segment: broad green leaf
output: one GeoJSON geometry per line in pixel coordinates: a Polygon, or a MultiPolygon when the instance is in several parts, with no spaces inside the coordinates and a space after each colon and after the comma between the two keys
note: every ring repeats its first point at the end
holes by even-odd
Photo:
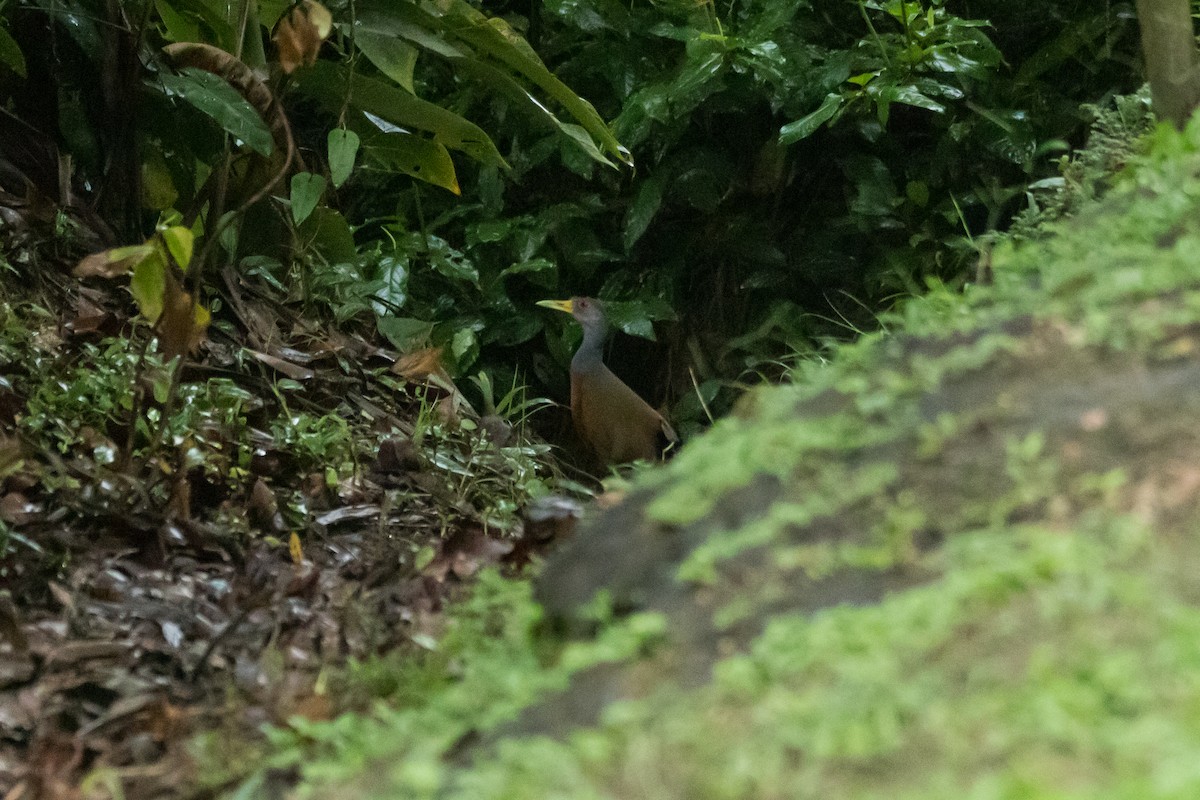
{"type": "Polygon", "coordinates": [[[623,302],[604,300],[604,309],[609,322],[618,329],[628,334],[655,341],[653,321],[675,319],[675,314],[669,304],[659,298],[648,298],[643,300],[627,301],[623,302]]]}
{"type": "Polygon", "coordinates": [[[389,169],[397,170],[413,177],[448,190],[457,195],[461,193],[452,159],[446,148],[437,142],[409,133],[396,132],[392,133],[381,133],[371,138],[364,147],[365,155],[376,163],[389,169]]]}
{"type": "Polygon", "coordinates": [[[930,193],[928,184],[923,181],[909,181],[906,185],[905,191],[906,195],[910,202],[922,208],[928,205],[930,198],[930,193]]]}
{"type": "Polygon", "coordinates": [[[478,285],[479,281],[479,273],[473,262],[464,254],[451,246],[448,242],[435,235],[423,236],[415,234],[413,238],[416,242],[423,243],[430,263],[437,272],[457,282],[468,282],[478,285]]]}
{"type": "Polygon", "coordinates": [[[172,257],[182,270],[187,271],[193,254],[194,244],[194,233],[189,229],[182,226],[171,226],[161,231],[161,235],[172,257]]]}
{"type": "Polygon", "coordinates": [[[157,321],[162,313],[166,283],[166,266],[159,252],[155,249],[150,256],[141,260],[135,269],[130,284],[130,290],[143,316],[153,324],[157,321]]]}
{"type": "Polygon", "coordinates": [[[167,38],[170,42],[206,42],[229,52],[239,51],[235,33],[235,17],[225,0],[155,0],[154,5],[166,30],[167,38]]]}
{"type": "Polygon", "coordinates": [[[258,0],[257,4],[258,8],[258,16],[261,24],[269,30],[273,28],[286,11],[292,6],[291,0],[258,0]]]}
{"type": "Polygon", "coordinates": [[[328,156],[332,183],[335,188],[341,186],[352,172],[360,141],[359,136],[352,131],[344,129],[333,129],[328,136],[328,156]]]}
{"type": "Polygon", "coordinates": [[[418,319],[408,317],[378,316],[376,324],[377,328],[393,345],[396,349],[402,352],[408,352],[427,345],[434,327],[433,323],[418,319]]]}
{"type": "Polygon", "coordinates": [[[553,261],[543,258],[534,258],[526,261],[515,263],[504,269],[500,274],[505,275],[537,273],[556,270],[556,265],[553,261]]]}
{"type": "Polygon", "coordinates": [[[292,217],[297,226],[302,225],[319,203],[326,186],[325,177],[308,172],[296,174],[291,180],[291,189],[290,196],[292,217]]]}
{"type": "Polygon", "coordinates": [[[656,176],[643,181],[637,196],[625,216],[623,238],[625,248],[628,252],[645,232],[661,206],[663,195],[663,183],[661,177],[656,176]]]}
{"type": "Polygon", "coordinates": [[[415,3],[407,2],[394,3],[387,0],[382,3],[370,3],[360,8],[355,30],[355,37],[361,31],[388,38],[398,37],[423,50],[451,59],[465,57],[466,53],[447,40],[442,24],[436,18],[419,9],[415,3]]]}
{"type": "Polygon", "coordinates": [[[178,199],[179,192],[175,185],[173,176],[165,157],[159,148],[146,143],[143,147],[144,155],[141,167],[141,183],[142,203],[146,207],[159,212],[172,208],[178,199]]]}
{"type": "Polygon", "coordinates": [[[455,20],[469,22],[467,26],[455,25],[452,29],[454,35],[517,72],[536,85],[564,107],[600,145],[602,149],[624,163],[632,165],[632,157],[616,138],[591,103],[579,96],[549,71],[527,42],[502,19],[488,17],[462,0],[448,0],[447,4],[455,20]]]}
{"type": "Polygon", "coordinates": [[[502,276],[522,274],[533,283],[548,289],[555,289],[558,279],[558,271],[556,263],[544,258],[536,258],[512,264],[501,272],[502,276]]]}
{"type": "Polygon", "coordinates": [[[167,0],[155,0],[154,5],[165,28],[168,40],[172,42],[196,42],[203,41],[198,20],[177,10],[175,5],[167,0]]]}
{"type": "Polygon", "coordinates": [[[24,57],[17,43],[4,27],[0,27],[0,63],[8,67],[21,78],[26,78],[26,65],[24,57]]]}
{"type": "Polygon", "coordinates": [[[492,65],[473,58],[455,60],[455,67],[476,78],[513,101],[518,109],[525,111],[535,121],[557,130],[594,160],[607,166],[617,166],[599,148],[590,134],[582,126],[563,122],[519,82],[510,75],[492,65]]]}
{"type": "Polygon", "coordinates": [[[600,150],[611,154],[624,163],[633,163],[629,152],[620,144],[591,104],[576,94],[551,73],[526,41],[501,19],[489,17],[461,0],[442,0],[436,7],[442,16],[435,16],[409,3],[394,3],[377,0],[366,3],[361,15],[368,29],[383,34],[398,35],[438,55],[451,60],[467,59],[475,54],[454,43],[457,39],[484,56],[505,66],[532,83],[562,105],[600,146],[600,150]]]}
{"type": "Polygon", "coordinates": [[[814,111],[802,118],[781,127],[779,139],[781,144],[786,145],[792,144],[810,136],[823,124],[832,118],[841,109],[846,99],[838,93],[829,93],[819,107],[814,111]]]}
{"type": "Polygon", "coordinates": [[[459,366],[463,366],[463,357],[469,353],[474,349],[478,352],[478,341],[474,332],[468,328],[464,328],[457,331],[452,338],[451,347],[451,352],[457,362],[459,362],[459,366]]]}
{"type": "Polygon", "coordinates": [[[364,29],[356,29],[354,43],[373,64],[384,74],[412,94],[416,94],[413,83],[413,73],[419,51],[409,43],[398,40],[394,37],[364,29]]]}
{"type": "MultiPolygon", "coordinates": [[[[263,43],[264,39],[258,33],[260,27],[258,3],[249,1],[246,11],[246,25],[244,29],[240,29],[242,45],[240,53],[241,60],[252,69],[266,73],[267,58],[263,43]]],[[[235,15],[240,4],[230,5],[221,0],[235,15]]]]}
{"type": "Polygon", "coordinates": [[[881,104],[899,103],[921,108],[937,113],[942,113],[946,110],[944,105],[925,95],[915,87],[910,85],[879,85],[872,83],[866,87],[867,94],[881,104]]]}
{"type": "Polygon", "coordinates": [[[379,280],[382,285],[375,295],[377,299],[373,304],[378,315],[383,316],[391,314],[404,307],[408,299],[408,283],[410,272],[410,260],[405,256],[388,255],[380,259],[377,265],[379,280]]]}
{"type": "Polygon", "coordinates": [[[159,79],[170,94],[178,96],[215,120],[231,135],[264,156],[270,156],[273,145],[271,134],[266,124],[250,104],[223,79],[211,73],[191,67],[185,67],[177,74],[164,72],[159,74],[159,79]]]}
{"type": "MultiPolygon", "coordinates": [[[[509,168],[493,142],[482,129],[457,114],[380,81],[354,73],[350,81],[351,105],[401,127],[414,128],[432,133],[437,141],[449,148],[459,150],[484,163],[509,168]]],[[[347,70],[345,65],[320,60],[315,65],[298,73],[298,87],[335,112],[340,111],[347,87],[347,70]]]]}
{"type": "Polygon", "coordinates": [[[329,264],[349,263],[354,261],[357,256],[353,233],[344,217],[337,211],[326,206],[318,206],[298,229],[297,236],[302,247],[314,249],[329,264]]]}

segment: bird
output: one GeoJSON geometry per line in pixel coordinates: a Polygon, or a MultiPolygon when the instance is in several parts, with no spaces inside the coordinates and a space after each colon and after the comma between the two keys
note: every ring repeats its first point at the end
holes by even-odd
{"type": "Polygon", "coordinates": [[[608,368],[603,361],[603,347],[609,328],[602,301],[588,297],[573,297],[568,300],[542,300],[537,305],[571,314],[582,327],[583,339],[571,362],[570,375],[571,411],[573,424],[579,437],[605,467],[641,459],[654,460],[660,456],[662,442],[678,442],[678,436],[666,420],[608,368]]]}

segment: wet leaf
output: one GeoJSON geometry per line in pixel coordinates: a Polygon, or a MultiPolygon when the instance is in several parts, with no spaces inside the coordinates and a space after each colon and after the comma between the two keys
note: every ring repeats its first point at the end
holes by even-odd
{"type": "Polygon", "coordinates": [[[334,187],[340,187],[348,178],[352,171],[359,147],[360,140],[358,135],[352,131],[344,129],[331,130],[328,136],[328,152],[331,181],[334,187]]]}
{"type": "Polygon", "coordinates": [[[326,186],[326,179],[322,176],[305,172],[293,176],[291,180],[291,208],[293,220],[298,227],[307,220],[319,203],[326,186]]]}
{"type": "Polygon", "coordinates": [[[176,264],[186,272],[192,257],[194,246],[194,235],[190,229],[182,226],[170,226],[163,230],[160,234],[176,264]]]}
{"type": "Polygon", "coordinates": [[[413,73],[419,52],[416,47],[393,36],[366,29],[360,25],[354,35],[354,43],[380,71],[409,92],[415,94],[413,83],[413,73]]]}
{"type": "Polygon", "coordinates": [[[829,93],[823,102],[816,110],[796,121],[783,126],[780,130],[779,141],[785,145],[792,144],[810,136],[823,124],[833,118],[842,107],[845,101],[844,97],[837,93],[829,93]]]}
{"type": "Polygon", "coordinates": [[[151,254],[138,262],[130,283],[130,290],[143,316],[152,323],[156,323],[162,313],[166,286],[166,267],[161,255],[156,249],[152,249],[151,254]]]}
{"type": "Polygon", "coordinates": [[[168,93],[181,98],[217,122],[229,134],[262,155],[269,156],[274,148],[271,131],[250,102],[222,78],[210,72],[194,67],[183,67],[178,74],[160,72],[159,79],[168,93]]]}

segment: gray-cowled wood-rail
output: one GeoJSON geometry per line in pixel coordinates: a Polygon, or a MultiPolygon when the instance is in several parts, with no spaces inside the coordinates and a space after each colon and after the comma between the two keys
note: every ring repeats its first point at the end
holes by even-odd
{"type": "Polygon", "coordinates": [[[620,464],[639,459],[653,460],[659,456],[663,443],[677,441],[678,437],[665,419],[613,373],[603,363],[603,348],[608,332],[608,323],[602,303],[594,298],[575,297],[565,301],[541,300],[537,305],[569,313],[580,323],[584,339],[571,360],[570,375],[571,409],[573,423],[578,435],[604,465],[620,464]]]}

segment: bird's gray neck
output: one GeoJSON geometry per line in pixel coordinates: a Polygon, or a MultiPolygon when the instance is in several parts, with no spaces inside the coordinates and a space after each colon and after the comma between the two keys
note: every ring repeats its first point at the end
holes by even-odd
{"type": "Polygon", "coordinates": [[[605,326],[585,326],[583,330],[584,336],[581,344],[572,359],[571,364],[572,370],[578,372],[585,372],[603,365],[603,346],[608,334],[605,326]]]}

